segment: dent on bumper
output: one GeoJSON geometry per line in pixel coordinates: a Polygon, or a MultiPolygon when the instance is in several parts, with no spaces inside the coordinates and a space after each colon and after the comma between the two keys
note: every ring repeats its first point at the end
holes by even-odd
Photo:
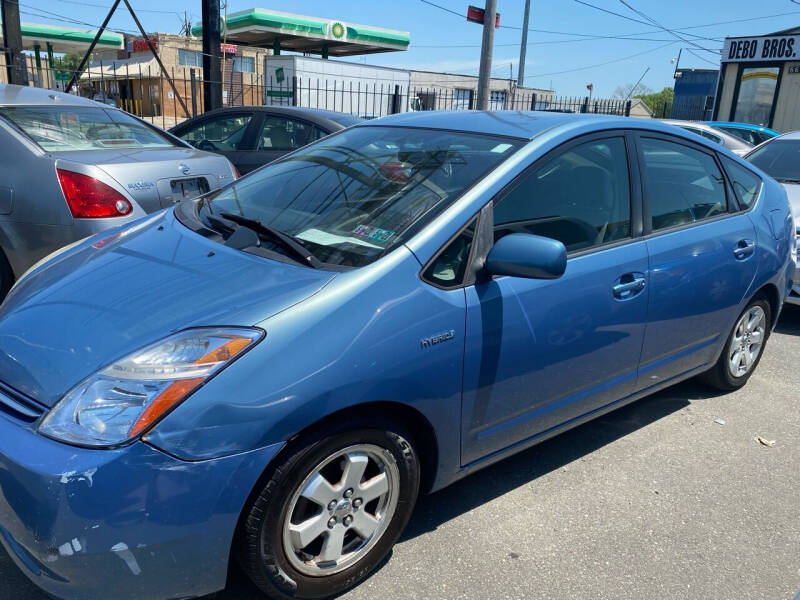
{"type": "Polygon", "coordinates": [[[187,463],[169,456],[141,442],[120,449],[104,451],[75,448],[45,438],[0,414],[0,540],[14,561],[37,585],[59,598],[80,600],[153,600],[196,597],[224,588],[231,543],[241,509],[264,468],[280,449],[281,444],[221,459],[187,463]]]}

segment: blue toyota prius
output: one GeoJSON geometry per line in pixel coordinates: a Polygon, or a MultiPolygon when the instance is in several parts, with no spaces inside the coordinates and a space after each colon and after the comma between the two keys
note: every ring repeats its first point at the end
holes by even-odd
{"type": "Polygon", "coordinates": [[[222,589],[232,557],[271,598],[320,598],[337,594],[364,579],[388,553],[408,521],[419,493],[433,491],[515,452],[678,381],[698,375],[720,390],[738,389],[752,375],[790,287],[796,254],[793,222],[783,187],[757,169],[701,137],[652,121],[565,113],[459,112],[405,114],[366,122],[305,147],[205,197],[78,242],[36,265],[17,282],[0,310],[0,540],[21,570],[54,597],[79,600],[152,600],[196,597],[222,589]]]}

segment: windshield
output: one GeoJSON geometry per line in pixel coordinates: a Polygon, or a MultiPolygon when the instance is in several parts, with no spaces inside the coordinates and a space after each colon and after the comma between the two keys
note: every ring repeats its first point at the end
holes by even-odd
{"type": "Polygon", "coordinates": [[[176,143],[121,111],[111,108],[62,106],[11,106],[0,108],[0,115],[12,122],[47,152],[55,152],[117,148],[150,148],[175,147],[176,143]]]}
{"type": "Polygon", "coordinates": [[[788,140],[776,139],[756,149],[745,158],[778,181],[800,181],[800,140],[788,140]]]}
{"type": "Polygon", "coordinates": [[[355,267],[366,265],[403,242],[471,186],[523,145],[523,141],[486,135],[398,127],[357,127],[332,136],[257,171],[221,191],[203,206],[200,214],[208,223],[209,214],[235,213],[259,221],[293,237],[323,263],[355,267]]]}

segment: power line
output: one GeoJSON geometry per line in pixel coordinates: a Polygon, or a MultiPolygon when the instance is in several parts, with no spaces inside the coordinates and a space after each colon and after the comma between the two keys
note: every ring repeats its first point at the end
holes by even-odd
{"type": "Polygon", "coordinates": [[[433,6],[439,9],[457,16],[461,18],[465,18],[465,15],[447,8],[435,3],[428,0],[419,0],[422,2],[431,6],[433,6]]]}
{"type": "Polygon", "coordinates": [[[654,52],[672,45],[673,45],[679,42],[673,41],[666,44],[637,53],[629,55],[608,61],[571,69],[553,72],[526,75],[526,79],[534,77],[541,77],[568,73],[585,70],[616,63],[631,59],[651,52],[654,52]]]}
{"type": "Polygon", "coordinates": [[[618,1],[630,10],[646,19],[652,23],[680,40],[704,51],[719,54],[719,51],[712,50],[704,47],[691,40],[685,38],[666,27],[656,20],[650,17],[643,12],[635,8],[625,0],[620,0],[618,1]]]}
{"type": "MultiPolygon", "coordinates": [[[[107,10],[111,8],[111,5],[97,4],[75,0],[56,0],[63,3],[84,6],[88,6],[100,8],[103,8],[107,10]]],[[[136,8],[135,10],[138,12],[150,13],[169,14],[173,14],[180,15],[180,13],[176,11],[161,10],[153,9],[148,9],[136,8]]]]}

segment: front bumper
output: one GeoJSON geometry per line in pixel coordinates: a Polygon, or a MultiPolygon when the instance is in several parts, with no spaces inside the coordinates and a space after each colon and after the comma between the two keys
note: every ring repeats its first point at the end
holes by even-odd
{"type": "Polygon", "coordinates": [[[19,568],[38,586],[60,599],[80,600],[163,600],[198,597],[225,587],[230,549],[240,512],[264,468],[280,449],[280,444],[225,458],[191,463],[176,459],[142,442],[114,450],[89,450],[62,444],[37,434],[31,426],[0,411],[0,540],[19,568]]]}

